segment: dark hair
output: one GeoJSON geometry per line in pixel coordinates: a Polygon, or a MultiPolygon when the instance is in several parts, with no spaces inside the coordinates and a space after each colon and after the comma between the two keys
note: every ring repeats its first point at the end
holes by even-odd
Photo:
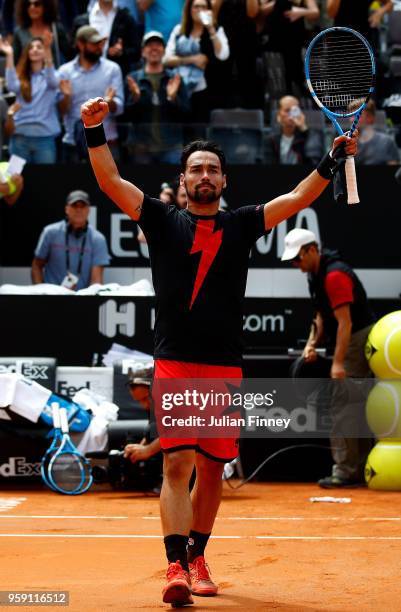
{"type": "MultiPolygon", "coordinates": [[[[180,33],[185,35],[185,36],[189,37],[193,28],[193,22],[191,12],[192,5],[195,0],[186,0],[185,4],[182,11],[182,15],[181,28],[180,33]]],[[[211,1],[212,0],[205,0],[208,6],[208,10],[212,10],[214,15],[213,7],[211,1]]],[[[215,17],[212,18],[215,20],[215,17]]]]}
{"type": "Polygon", "coordinates": [[[204,140],[197,140],[192,142],[185,146],[182,152],[181,159],[181,169],[184,174],[186,167],[187,161],[191,154],[197,151],[207,151],[215,154],[219,158],[221,166],[222,173],[225,174],[226,172],[226,160],[225,155],[223,151],[218,144],[212,141],[204,140]]]}
{"type": "Polygon", "coordinates": [[[26,102],[31,102],[32,100],[31,80],[32,74],[32,69],[31,62],[29,58],[29,52],[32,46],[35,41],[40,41],[44,46],[44,40],[40,37],[37,36],[32,38],[28,44],[24,48],[16,67],[16,71],[18,78],[20,82],[21,90],[21,94],[23,98],[26,102]]]}
{"type": "MultiPolygon", "coordinates": [[[[15,8],[16,21],[19,26],[24,29],[28,29],[31,25],[31,20],[28,13],[28,4],[27,0],[17,0],[16,9],[15,8]]],[[[48,25],[52,25],[57,19],[58,7],[57,0],[41,0],[43,7],[43,19],[44,23],[48,25]]]]}

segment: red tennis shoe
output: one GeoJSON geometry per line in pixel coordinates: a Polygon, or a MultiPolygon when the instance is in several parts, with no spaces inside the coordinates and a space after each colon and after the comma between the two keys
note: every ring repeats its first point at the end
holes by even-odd
{"type": "Polygon", "coordinates": [[[182,568],[180,561],[175,562],[177,563],[169,563],[167,571],[167,583],[162,590],[163,600],[164,603],[169,603],[176,607],[195,603],[194,602],[191,593],[191,583],[189,573],[182,568]]]}
{"type": "Polygon", "coordinates": [[[198,556],[193,561],[193,563],[189,563],[190,576],[192,587],[192,594],[200,596],[213,596],[217,595],[218,588],[216,584],[211,580],[209,567],[207,565],[203,556],[198,556]]]}

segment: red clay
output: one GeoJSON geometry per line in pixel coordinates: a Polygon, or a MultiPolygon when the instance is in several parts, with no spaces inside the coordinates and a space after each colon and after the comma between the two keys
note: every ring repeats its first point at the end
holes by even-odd
{"type": "MultiPolygon", "coordinates": [[[[217,538],[210,540],[206,557],[219,588],[219,596],[212,598],[197,598],[189,610],[242,610],[321,611],[350,610],[359,612],[401,611],[401,493],[374,492],[365,489],[324,491],[313,485],[287,484],[249,484],[235,492],[226,487],[214,534],[217,538]],[[310,503],[309,496],[352,497],[351,504],[310,503]]],[[[164,583],[166,566],[160,528],[158,499],[137,494],[97,489],[85,495],[71,498],[46,491],[9,491],[0,493],[1,498],[27,497],[17,508],[0,512],[0,590],[70,590],[70,612],[96,611],[157,610],[172,609],[161,601],[161,590],[164,583]],[[104,518],[72,518],[93,516],[104,518]]]]}

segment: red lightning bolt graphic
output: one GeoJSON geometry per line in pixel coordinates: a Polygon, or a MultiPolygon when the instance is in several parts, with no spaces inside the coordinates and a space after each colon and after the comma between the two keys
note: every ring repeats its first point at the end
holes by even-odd
{"type": "Polygon", "coordinates": [[[202,253],[194,286],[190,307],[191,309],[196,299],[201,287],[210,268],[218,252],[222,242],[222,228],[214,233],[213,232],[215,220],[198,220],[196,227],[194,239],[190,254],[198,252],[202,253]]]}

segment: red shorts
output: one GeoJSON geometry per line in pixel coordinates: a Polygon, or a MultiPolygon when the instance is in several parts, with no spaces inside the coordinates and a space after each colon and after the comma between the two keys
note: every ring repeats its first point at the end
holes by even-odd
{"type": "MultiPolygon", "coordinates": [[[[167,360],[155,360],[155,367],[154,376],[155,380],[162,379],[242,379],[242,369],[239,367],[202,364],[167,360]]],[[[160,437],[161,448],[163,452],[168,453],[180,450],[193,449],[207,457],[216,461],[223,462],[229,462],[238,456],[238,438],[205,438],[201,437],[193,438],[186,438],[160,437]]],[[[156,419],[161,410],[159,403],[154,397],[156,419]]]]}

